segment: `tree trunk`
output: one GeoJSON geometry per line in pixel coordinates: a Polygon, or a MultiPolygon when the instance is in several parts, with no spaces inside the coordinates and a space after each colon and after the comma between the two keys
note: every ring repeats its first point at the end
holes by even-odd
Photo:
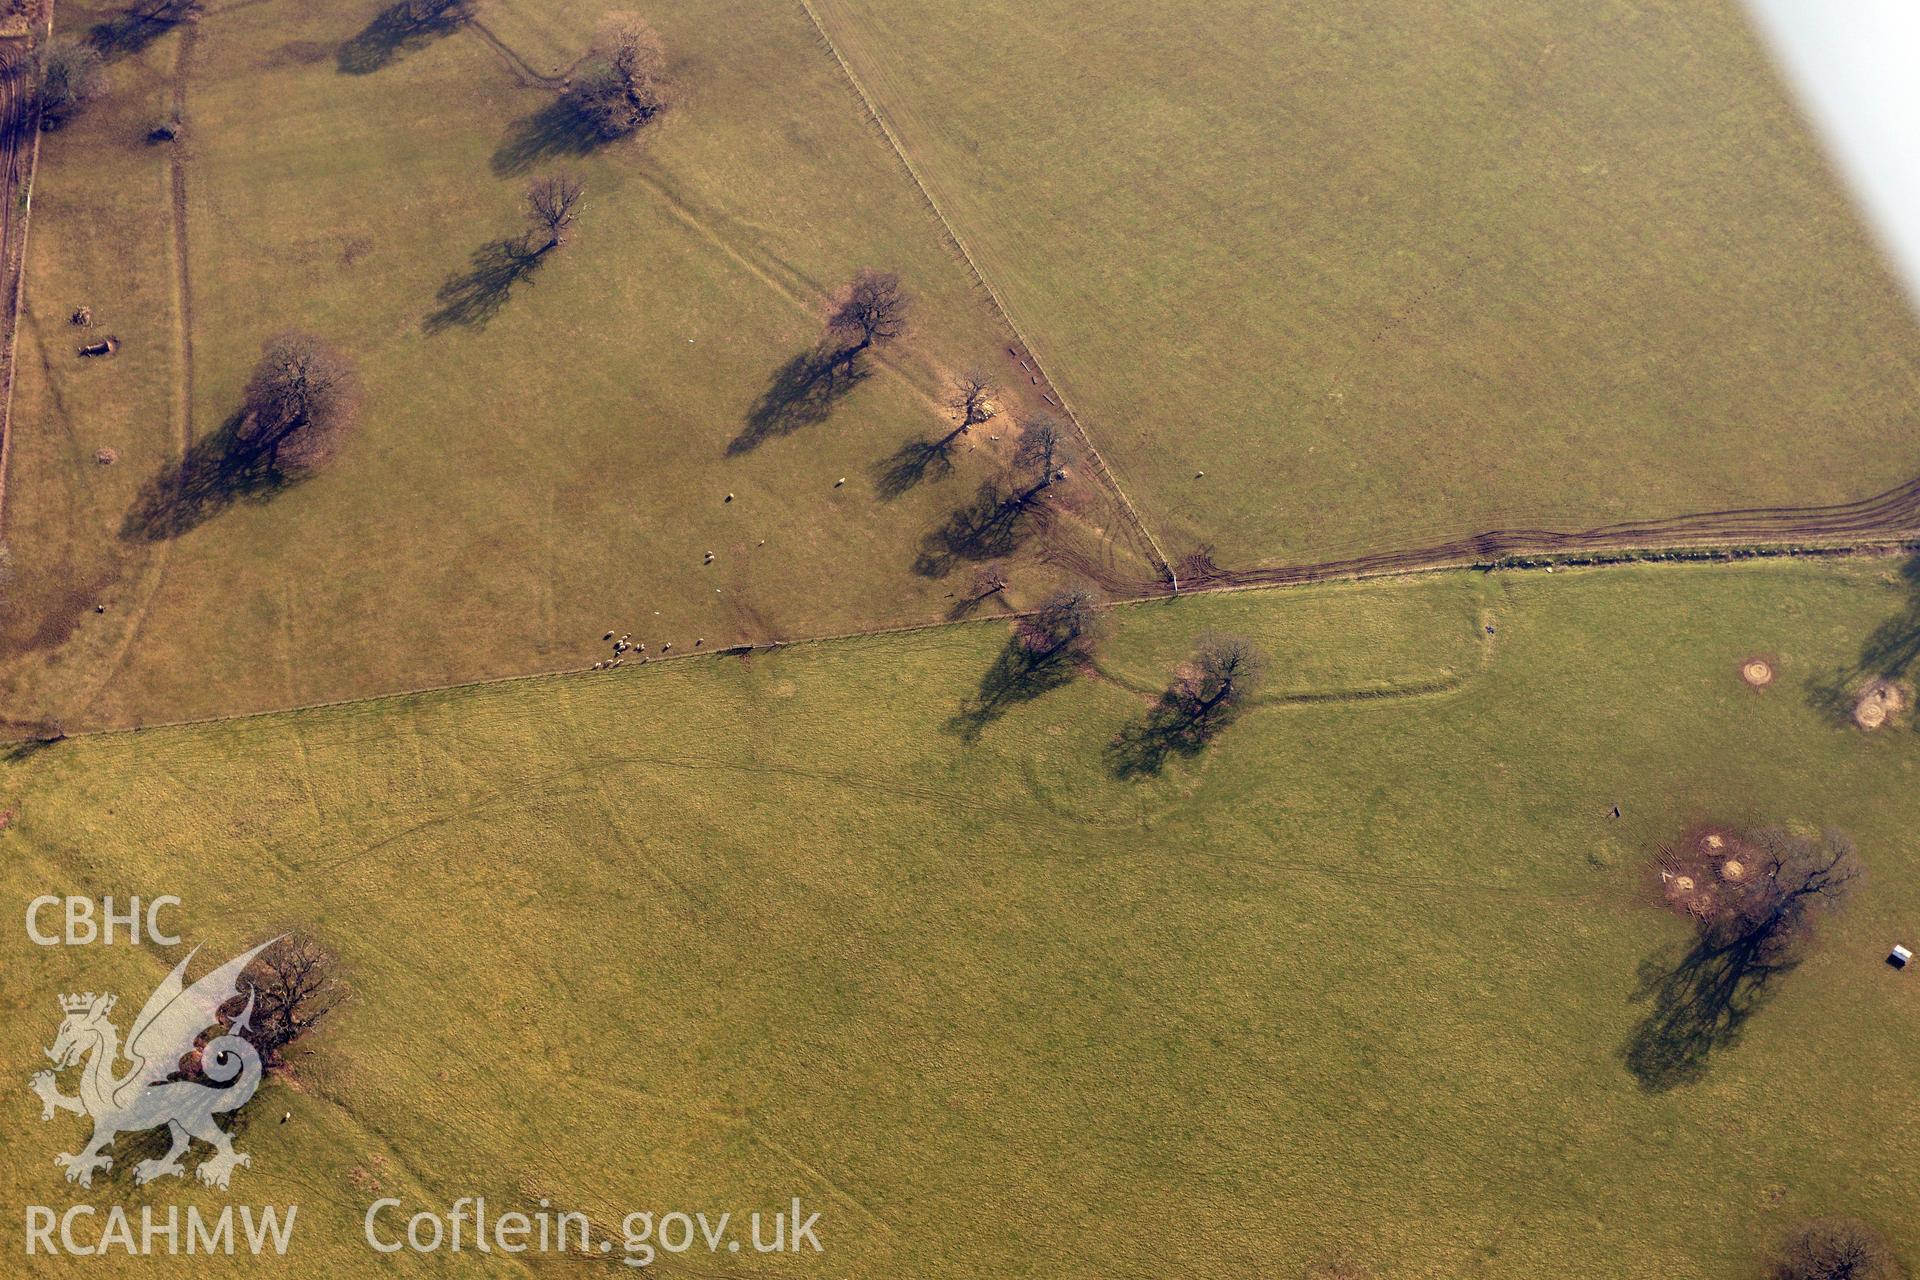
{"type": "Polygon", "coordinates": [[[1194,719],[1203,718],[1230,695],[1232,690],[1232,680],[1225,680],[1219,689],[1211,698],[1203,699],[1195,713],[1194,719]]]}
{"type": "Polygon", "coordinates": [[[1053,482],[1050,476],[1036,483],[1014,499],[1014,505],[1018,507],[1024,507],[1034,499],[1037,495],[1050,486],[1053,482]]]}

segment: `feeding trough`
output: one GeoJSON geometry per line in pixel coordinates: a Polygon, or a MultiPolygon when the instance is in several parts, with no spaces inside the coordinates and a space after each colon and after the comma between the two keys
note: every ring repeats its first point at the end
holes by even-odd
{"type": "Polygon", "coordinates": [[[1905,969],[1913,957],[1913,952],[1904,945],[1895,945],[1887,957],[1887,963],[1897,970],[1905,969]]]}

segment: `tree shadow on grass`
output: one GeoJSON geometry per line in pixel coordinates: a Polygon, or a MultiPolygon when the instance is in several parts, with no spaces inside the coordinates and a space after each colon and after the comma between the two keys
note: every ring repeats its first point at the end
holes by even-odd
{"type": "Polygon", "coordinates": [[[494,240],[473,251],[468,269],[449,278],[437,292],[439,306],[424,319],[421,327],[429,336],[453,327],[483,329],[506,305],[514,288],[522,282],[530,283],[544,256],[531,248],[525,235],[494,240]]]}
{"type": "Polygon", "coordinates": [[[179,0],[143,0],[121,14],[93,25],[88,32],[88,42],[107,62],[136,55],[180,25],[198,6],[179,0]]]}
{"type": "Polygon", "coordinates": [[[1160,775],[1171,757],[1191,758],[1202,752],[1218,734],[1236,719],[1241,709],[1240,705],[1222,705],[1206,713],[1199,712],[1177,687],[1166,690],[1146,717],[1122,729],[1103,752],[1109,771],[1116,779],[1125,780],[1160,775]]]}
{"type": "Polygon", "coordinates": [[[1804,689],[1806,705],[1824,719],[1841,724],[1850,723],[1858,692],[1858,672],[1850,669],[1813,676],[1807,680],[1804,689]]]}
{"type": "Polygon", "coordinates": [[[839,403],[868,376],[864,369],[839,363],[816,347],[799,353],[777,370],[745,419],[742,431],[730,441],[725,452],[732,457],[754,450],[770,439],[788,435],[825,420],[839,403]]]}
{"type": "Polygon", "coordinates": [[[967,594],[958,597],[945,615],[948,621],[958,621],[970,617],[989,600],[999,596],[1007,588],[1004,577],[990,568],[983,571],[973,587],[967,594]]]}
{"type": "MultiPolygon", "coordinates": [[[[103,1182],[123,1195],[132,1192],[137,1185],[137,1166],[141,1161],[161,1159],[171,1146],[171,1135],[167,1126],[162,1124],[150,1129],[120,1132],[105,1150],[112,1162],[107,1169],[96,1174],[96,1183],[103,1182]]],[[[190,1180],[192,1175],[190,1170],[185,1177],[190,1180]]]]}
{"type": "Polygon", "coordinates": [[[970,743],[976,741],[987,727],[1017,706],[1033,700],[1072,681],[1081,669],[1081,657],[1068,645],[1049,650],[1034,651],[1017,634],[1011,638],[983,677],[976,692],[947,723],[946,729],[970,743]]]}
{"type": "Polygon", "coordinates": [[[1674,964],[1655,956],[1642,963],[1632,1003],[1652,1005],[1621,1049],[1622,1062],[1644,1090],[1654,1094],[1697,1082],[1706,1075],[1711,1056],[1738,1043],[1746,1022],[1769,997],[1772,980],[1792,970],[1799,963],[1793,955],[1766,955],[1764,944],[1750,937],[1719,943],[1703,936],[1674,964]]]}
{"type": "Polygon", "coordinates": [[[1851,722],[1862,688],[1872,681],[1898,681],[1908,676],[1920,660],[1920,554],[1904,562],[1899,573],[1909,595],[1900,611],[1880,624],[1863,643],[1857,659],[1849,666],[1809,678],[1805,691],[1808,704],[1823,716],[1842,722],[1851,722]]]}
{"type": "Polygon", "coordinates": [[[952,438],[941,440],[915,439],[905,443],[893,454],[876,465],[873,472],[876,495],[883,501],[894,501],[929,479],[939,480],[953,472],[952,438]]]}
{"type": "Polygon", "coordinates": [[[244,417],[236,412],[216,431],[193,444],[183,461],[156,474],[144,485],[123,520],[119,536],[128,541],[153,543],[173,539],[203,524],[237,502],[265,502],[303,478],[303,472],[269,463],[264,453],[243,447],[237,436],[244,417]]]}
{"type": "Polygon", "coordinates": [[[464,21],[464,15],[453,9],[424,21],[411,17],[406,0],[400,0],[374,17],[363,30],[339,46],[336,56],[338,70],[345,75],[365,75],[381,70],[409,51],[457,31],[464,21]]]}
{"type": "Polygon", "coordinates": [[[1900,678],[1906,676],[1920,659],[1920,554],[1902,564],[1900,575],[1906,587],[1908,598],[1903,609],[1874,630],[1863,644],[1857,664],[1858,670],[1885,678],[1900,678]]]}
{"type": "Polygon", "coordinates": [[[0,745],[0,762],[11,763],[20,763],[50,748],[65,736],[55,727],[50,725],[42,725],[38,736],[19,740],[0,745]]]}
{"type": "MultiPolygon", "coordinates": [[[[138,1187],[138,1163],[162,1158],[172,1145],[169,1129],[164,1124],[151,1129],[123,1131],[105,1150],[113,1162],[107,1169],[96,1174],[96,1180],[125,1194],[138,1187]]],[[[257,1092],[246,1104],[226,1114],[226,1122],[220,1126],[234,1142],[244,1141],[256,1118],[266,1114],[257,1092]]],[[[219,1088],[200,1070],[186,1071],[177,1068],[168,1079],[193,1081],[210,1088],[219,1088]]],[[[181,1158],[184,1163],[207,1153],[196,1143],[181,1158]]],[[[190,1186],[194,1180],[190,1165],[188,1171],[179,1181],[190,1186]]]]}
{"type": "Polygon", "coordinates": [[[557,97],[539,110],[513,123],[490,159],[490,169],[498,176],[519,176],[547,161],[585,156],[605,145],[608,141],[567,97],[557,97]]]}
{"type": "Polygon", "coordinates": [[[1044,527],[1049,513],[1035,490],[1009,494],[992,480],[984,482],[971,501],[952,512],[944,522],[922,538],[921,550],[912,567],[914,573],[925,578],[944,578],[963,562],[981,562],[1008,556],[1044,527]]]}

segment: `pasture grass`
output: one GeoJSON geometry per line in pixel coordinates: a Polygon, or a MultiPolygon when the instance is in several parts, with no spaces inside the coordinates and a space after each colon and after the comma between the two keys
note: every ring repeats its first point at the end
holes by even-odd
{"type": "MultiPolygon", "coordinates": [[[[234,1198],[302,1205],[290,1275],[373,1275],[359,1218],[381,1193],[422,1208],[483,1192],[497,1210],[549,1200],[616,1224],[625,1209],[767,1209],[796,1195],[821,1212],[825,1256],[782,1274],[1292,1276],[1343,1257],[1382,1277],[1751,1276],[1757,1251],[1803,1215],[1839,1212],[1874,1219],[1910,1260],[1920,1256],[1908,1171],[1920,1155],[1914,982],[1880,963],[1920,916],[1912,843],[1919,748],[1910,726],[1865,735],[1836,717],[1820,689],[1904,661],[1916,611],[1911,578],[1888,560],[1467,575],[1175,600],[1112,610],[1096,671],[1013,706],[972,737],[953,728],[1007,638],[994,623],[65,741],[0,764],[8,894],[177,892],[186,936],[217,955],[294,924],[339,950],[357,996],[254,1106],[234,1198]],[[1651,904],[1650,856],[1701,820],[1837,824],[1856,837],[1869,879],[1845,911],[1821,922],[1816,950],[1692,1083],[1650,1089],[1622,1059],[1650,1007],[1634,993],[1683,951],[1688,927],[1651,904]],[[1247,632],[1275,655],[1267,695],[1205,753],[1129,783],[1114,778],[1105,751],[1200,632],[1247,632]],[[1780,673],[1764,693],[1741,683],[1738,663],[1758,652],[1780,673]]],[[[110,987],[133,999],[174,957],[130,948],[39,950],[5,932],[6,1075],[22,1083],[57,1021],[56,991],[110,987]]],[[[23,1091],[0,1139],[0,1182],[10,1203],[67,1203],[49,1156],[78,1139],[77,1121],[37,1126],[23,1091]]],[[[114,1197],[177,1204],[195,1188],[114,1186],[114,1197]]],[[[683,1259],[702,1274],[755,1274],[770,1262],[683,1259]]]]}
{"type": "Polygon", "coordinates": [[[1831,503],[1874,494],[1914,474],[1906,427],[1920,387],[1914,319],[1735,0],[1586,4],[1488,0],[1463,5],[1222,2],[1174,8],[1147,0],[967,0],[911,7],[872,0],[810,1],[1173,558],[1208,545],[1221,565],[1295,563],[1423,546],[1500,527],[1581,529],[1619,520],[1751,506],[1831,503]]]}
{"type": "MultiPolygon", "coordinates": [[[[920,538],[1006,465],[1002,418],[900,495],[882,493],[878,473],[903,444],[945,430],[944,378],[963,366],[1005,361],[1005,329],[800,11],[712,0],[653,13],[671,53],[681,100],[639,140],[595,148],[564,125],[540,76],[580,55],[603,5],[506,0],[485,7],[493,39],[530,41],[510,58],[473,29],[390,40],[382,4],[269,2],[209,9],[183,63],[177,29],[110,64],[111,92],[98,110],[47,140],[39,182],[29,294],[35,326],[25,350],[47,354],[22,380],[7,537],[19,576],[9,590],[1,686],[13,729],[151,723],[591,664],[608,629],[682,649],[943,619],[970,566],[936,577],[914,571],[920,538]],[[320,332],[359,365],[363,421],[334,465],[304,482],[153,505],[140,498],[193,440],[213,437],[230,418],[264,338],[290,326],[320,332]],[[897,268],[916,301],[914,330],[820,421],[740,442],[778,374],[817,339],[833,290],[863,264],[897,268]],[[569,244],[524,268],[501,256],[531,175],[577,170],[589,194],[569,244]],[[83,300],[124,339],[115,361],[79,362],[63,317],[83,300]],[[183,315],[170,257],[169,156],[183,166],[190,315],[183,315]],[[184,66],[186,131],[178,144],[148,144],[184,66]],[[191,333],[191,399],[178,327],[191,333]],[[100,446],[119,450],[113,468],[91,462],[100,446]]],[[[1102,493],[1076,482],[1051,535],[1094,545],[1117,516],[1102,493]]],[[[1013,548],[1011,602],[1038,597],[1057,575],[1013,548]]],[[[116,9],[62,4],[61,24],[81,33],[116,9]]]]}

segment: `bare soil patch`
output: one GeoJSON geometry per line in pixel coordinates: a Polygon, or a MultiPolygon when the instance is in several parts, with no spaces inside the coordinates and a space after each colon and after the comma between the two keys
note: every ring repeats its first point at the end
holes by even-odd
{"type": "Polygon", "coordinates": [[[1908,704],[1907,694],[1900,685],[1888,680],[1876,680],[1867,685],[1854,705],[1852,716],[1854,723],[1863,730],[1872,731],[1881,728],[1905,710],[1908,704]]]}
{"type": "Polygon", "coordinates": [[[1661,899],[1668,910],[1702,920],[1713,914],[1719,893],[1745,882],[1750,866],[1737,833],[1722,826],[1701,826],[1690,831],[1676,847],[1662,847],[1657,866],[1661,899]]]}

